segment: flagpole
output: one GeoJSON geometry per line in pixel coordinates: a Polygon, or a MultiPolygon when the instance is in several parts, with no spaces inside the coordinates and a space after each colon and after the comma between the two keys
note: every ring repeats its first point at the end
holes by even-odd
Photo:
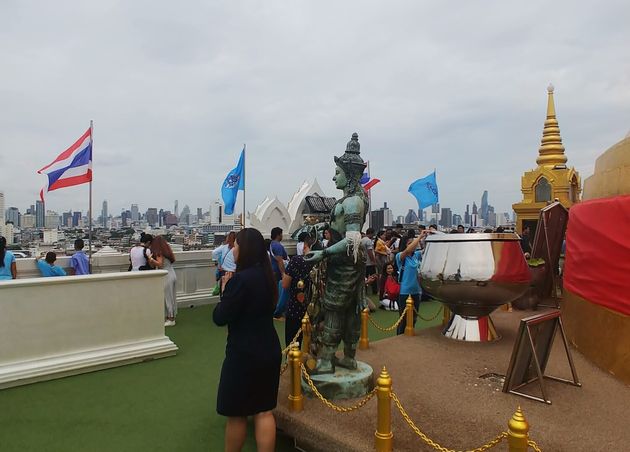
{"type": "MultiPolygon", "coordinates": [[[[368,227],[371,228],[372,226],[371,207],[371,190],[368,190],[368,227]]],[[[370,178],[370,163],[368,159],[367,164],[368,178],[370,178]]]]}
{"type": "MultiPolygon", "coordinates": [[[[89,221],[88,251],[89,251],[89,269],[90,275],[92,272],[92,180],[92,176],[89,183],[89,213],[88,217],[89,221]]],[[[93,143],[94,145],[93,136],[93,120],[90,120],[90,137],[92,149],[91,161],[93,165],[93,143]]]]}
{"type": "Polygon", "coordinates": [[[246,170],[246,144],[244,144],[243,151],[243,204],[242,223],[242,227],[245,228],[246,208],[246,176],[245,178],[246,170]]]}

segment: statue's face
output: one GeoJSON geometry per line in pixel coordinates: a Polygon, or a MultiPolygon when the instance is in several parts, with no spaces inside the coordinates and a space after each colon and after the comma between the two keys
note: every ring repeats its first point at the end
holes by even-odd
{"type": "Polygon", "coordinates": [[[335,175],[333,178],[334,183],[335,181],[336,188],[341,189],[345,188],[348,184],[348,180],[346,175],[342,168],[341,169],[338,165],[336,168],[335,175]]]}

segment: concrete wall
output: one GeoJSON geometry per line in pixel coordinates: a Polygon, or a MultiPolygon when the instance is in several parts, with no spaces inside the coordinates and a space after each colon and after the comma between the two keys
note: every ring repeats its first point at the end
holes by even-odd
{"type": "Polygon", "coordinates": [[[166,271],[148,271],[48,278],[34,278],[0,282],[0,388],[4,388],[136,362],[175,354],[177,348],[164,333],[164,310],[163,281],[166,271]]]}

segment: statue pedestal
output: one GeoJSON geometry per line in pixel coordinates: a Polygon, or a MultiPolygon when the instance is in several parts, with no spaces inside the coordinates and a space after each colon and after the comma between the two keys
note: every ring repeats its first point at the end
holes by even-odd
{"type": "MultiPolygon", "coordinates": [[[[372,367],[362,361],[357,361],[358,368],[354,370],[350,370],[337,366],[334,374],[311,375],[310,377],[320,393],[327,399],[332,400],[337,400],[359,398],[364,396],[372,390],[374,386],[372,367]]],[[[302,379],[302,388],[304,393],[311,398],[315,396],[306,382],[302,379]]]]}

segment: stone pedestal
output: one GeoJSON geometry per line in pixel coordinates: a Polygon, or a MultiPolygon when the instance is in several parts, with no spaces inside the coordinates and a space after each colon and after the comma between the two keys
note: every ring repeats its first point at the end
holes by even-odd
{"type": "MultiPolygon", "coordinates": [[[[356,370],[350,370],[337,366],[334,374],[311,375],[311,378],[318,390],[326,399],[333,400],[338,400],[358,398],[363,397],[374,388],[373,368],[364,362],[358,361],[356,370]]],[[[314,397],[314,395],[306,382],[302,380],[302,387],[303,391],[307,396],[314,397]]]]}

